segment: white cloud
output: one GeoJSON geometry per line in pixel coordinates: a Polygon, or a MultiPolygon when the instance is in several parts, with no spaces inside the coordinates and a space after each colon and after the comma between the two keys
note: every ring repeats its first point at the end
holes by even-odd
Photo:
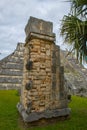
{"type": "MultiPolygon", "coordinates": [[[[63,15],[68,13],[69,5],[70,4],[66,2],[66,3],[61,0],[27,0],[1,0],[0,3],[0,51],[4,54],[2,54],[3,56],[1,57],[3,57],[7,55],[12,52],[15,48],[17,44],[17,42],[24,42],[25,36],[25,34],[24,29],[30,16],[36,17],[42,19],[49,21],[52,21],[54,24],[54,32],[58,34],[59,35],[59,29],[58,31],[60,24],[60,20],[62,19],[63,15]]],[[[59,40],[59,36],[58,37],[59,40]]]]}

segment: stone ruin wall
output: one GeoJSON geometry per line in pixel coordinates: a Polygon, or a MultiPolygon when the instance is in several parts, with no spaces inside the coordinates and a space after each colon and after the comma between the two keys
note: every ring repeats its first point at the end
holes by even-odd
{"type": "Polygon", "coordinates": [[[20,89],[20,88],[22,85],[22,81],[23,75],[22,77],[23,73],[23,59],[24,45],[23,43],[19,43],[18,42],[17,47],[14,52],[5,58],[1,60],[0,61],[0,90],[4,90],[5,88],[5,90],[12,89],[20,89]]]}
{"type": "Polygon", "coordinates": [[[64,68],[61,66],[60,61],[60,48],[55,43],[55,35],[54,35],[51,22],[47,22],[36,18],[30,17],[30,19],[25,29],[26,35],[26,40],[24,54],[24,59],[23,78],[23,84],[21,90],[21,95],[20,102],[17,106],[19,111],[23,117],[24,121],[26,122],[30,122],[38,120],[42,118],[50,118],[54,117],[63,116],[69,115],[70,111],[67,107],[67,98],[66,93],[64,87],[64,68]],[[49,110],[50,114],[48,112],[49,110]]]}
{"type": "Polygon", "coordinates": [[[35,47],[31,48],[29,53],[28,46],[29,45],[26,45],[24,55],[25,62],[24,63],[24,72],[23,79],[24,77],[23,84],[23,90],[22,99],[21,99],[23,103],[25,108],[27,109],[27,105],[28,105],[30,100],[32,100],[33,104],[31,112],[38,111],[42,111],[50,106],[52,107],[50,108],[55,108],[55,105],[58,109],[58,107],[64,107],[66,106],[65,97],[67,97],[63,94],[65,93],[64,90],[63,85],[64,87],[64,72],[63,67],[60,66],[60,50],[58,46],[57,46],[53,43],[48,40],[49,41],[45,41],[40,39],[33,39],[28,43],[33,46],[35,47]],[[33,62],[33,66],[32,70],[28,71],[26,68],[27,61],[29,60],[29,55],[31,55],[30,57],[33,62]],[[26,85],[30,82],[32,82],[32,86],[29,87],[31,88],[27,88],[28,86],[26,85]],[[62,106],[60,100],[62,100],[62,106]],[[59,97],[59,101],[58,99],[59,97]]]}

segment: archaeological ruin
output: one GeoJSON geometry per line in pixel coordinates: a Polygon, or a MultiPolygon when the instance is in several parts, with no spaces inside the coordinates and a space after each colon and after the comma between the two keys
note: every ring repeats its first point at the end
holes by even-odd
{"type": "Polygon", "coordinates": [[[22,77],[23,73],[23,60],[24,44],[22,43],[18,43],[16,48],[15,51],[6,57],[4,59],[0,60],[0,90],[6,90],[13,89],[17,89],[17,90],[21,88],[22,84],[22,80],[23,76],[22,77]]]}
{"type": "Polygon", "coordinates": [[[32,122],[37,121],[44,118],[45,119],[61,117],[65,117],[69,115],[70,115],[70,110],[68,107],[67,95],[65,90],[64,87],[64,68],[61,66],[60,61],[60,48],[55,43],[55,35],[53,32],[53,26],[52,22],[50,22],[39,19],[32,17],[31,16],[25,28],[26,38],[24,48],[24,57],[23,74],[23,78],[21,90],[20,102],[17,105],[18,110],[21,115],[23,118],[24,122],[32,122]]]}

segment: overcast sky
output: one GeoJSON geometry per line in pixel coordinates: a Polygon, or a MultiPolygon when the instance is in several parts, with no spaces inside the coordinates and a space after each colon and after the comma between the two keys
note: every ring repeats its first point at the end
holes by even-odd
{"type": "Polygon", "coordinates": [[[8,55],[14,51],[16,47],[18,42],[24,42],[25,40],[25,34],[24,29],[30,16],[36,17],[41,19],[53,22],[54,29],[54,33],[56,33],[57,37],[57,44],[63,43],[59,36],[60,21],[66,13],[66,16],[69,12],[70,7],[70,3],[66,2],[63,2],[67,0],[0,0],[0,54],[0,59],[1,59],[8,55]]]}

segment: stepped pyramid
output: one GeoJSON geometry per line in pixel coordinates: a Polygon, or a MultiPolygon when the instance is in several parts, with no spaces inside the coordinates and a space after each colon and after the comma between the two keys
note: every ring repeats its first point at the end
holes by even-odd
{"type": "Polygon", "coordinates": [[[0,89],[19,89],[22,83],[22,79],[23,67],[23,56],[24,44],[22,43],[18,43],[16,48],[14,52],[5,58],[0,61],[0,89]]]}

